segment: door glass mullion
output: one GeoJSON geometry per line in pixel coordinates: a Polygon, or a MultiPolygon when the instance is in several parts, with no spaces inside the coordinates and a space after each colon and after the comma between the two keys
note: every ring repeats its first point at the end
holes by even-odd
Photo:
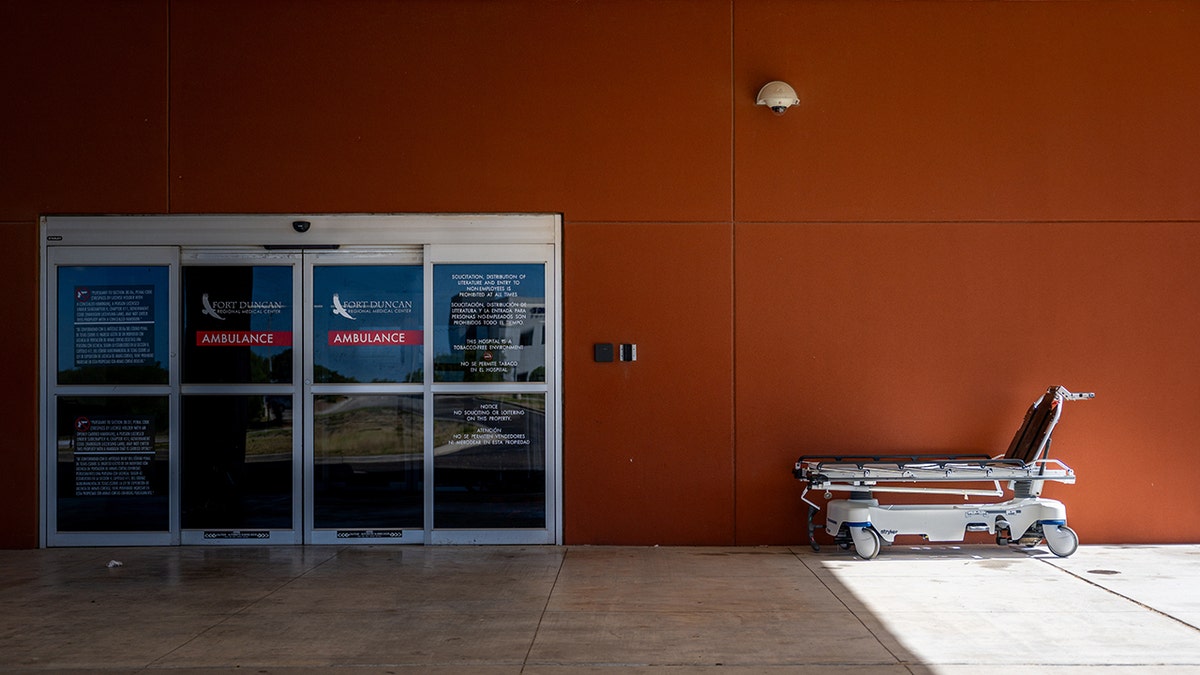
{"type": "MultiPolygon", "coordinates": [[[[423,527],[425,544],[433,544],[436,482],[435,484],[435,467],[437,440],[435,436],[435,428],[436,424],[433,387],[435,367],[437,356],[436,346],[437,342],[436,336],[431,340],[427,340],[423,350],[424,375],[423,380],[423,409],[424,419],[430,422],[425,425],[423,444],[423,481],[425,486],[423,503],[424,515],[423,527]]],[[[423,252],[423,281],[426,289],[435,290],[434,269],[430,257],[431,246],[425,245],[423,252]]],[[[435,318],[436,293],[430,292],[423,307],[423,321],[425,326],[431,328],[437,326],[435,318]]]]}

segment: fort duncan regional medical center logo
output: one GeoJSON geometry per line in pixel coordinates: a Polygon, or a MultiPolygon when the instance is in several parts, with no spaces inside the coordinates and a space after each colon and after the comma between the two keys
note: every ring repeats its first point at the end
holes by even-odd
{"type": "MultiPolygon", "coordinates": [[[[213,346],[237,346],[288,347],[292,346],[292,331],[244,330],[197,330],[196,335],[196,346],[204,347],[213,346]]],[[[212,300],[209,293],[203,293],[201,297],[201,315],[207,316],[217,321],[225,321],[232,316],[269,316],[282,314],[288,307],[286,303],[276,300],[212,300]]]]}
{"type": "MultiPolygon", "coordinates": [[[[360,317],[373,317],[376,321],[387,316],[409,316],[415,311],[414,301],[401,299],[343,299],[341,293],[334,292],[331,300],[330,313],[345,320],[358,321],[360,317]]],[[[423,344],[423,331],[397,328],[375,328],[369,329],[328,331],[327,344],[334,346],[419,346],[423,344]]],[[[196,346],[237,346],[292,347],[292,332],[286,331],[239,330],[198,330],[196,334],[196,346]]],[[[208,292],[201,295],[201,314],[217,321],[225,321],[231,316],[261,316],[282,313],[287,307],[284,302],[269,300],[214,300],[208,292]]],[[[324,309],[320,304],[313,309],[324,309]]]]}
{"type": "Polygon", "coordinates": [[[203,293],[201,299],[202,309],[200,314],[222,321],[232,315],[252,316],[275,315],[281,314],[287,308],[287,304],[281,301],[275,300],[210,300],[210,293],[203,293]]]}
{"type": "MultiPolygon", "coordinates": [[[[423,331],[397,328],[378,328],[374,329],[344,330],[332,330],[327,333],[327,344],[333,346],[418,346],[423,344],[423,331]]],[[[333,315],[349,321],[358,321],[360,317],[369,316],[376,319],[389,316],[407,316],[413,314],[415,307],[414,301],[402,299],[343,299],[341,293],[333,292],[331,302],[330,311],[333,315]]]]}

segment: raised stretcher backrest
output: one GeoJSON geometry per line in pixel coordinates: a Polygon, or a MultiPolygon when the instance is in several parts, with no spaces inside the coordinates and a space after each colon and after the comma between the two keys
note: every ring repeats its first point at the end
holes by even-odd
{"type": "Polygon", "coordinates": [[[1059,415],[1059,391],[1061,387],[1052,387],[1028,410],[1021,426],[1015,434],[1005,455],[1005,459],[1015,459],[1027,464],[1034,462],[1047,444],[1059,415]]]}

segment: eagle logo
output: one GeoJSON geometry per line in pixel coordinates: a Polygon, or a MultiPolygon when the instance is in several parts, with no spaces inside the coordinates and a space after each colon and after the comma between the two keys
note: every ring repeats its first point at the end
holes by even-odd
{"type": "Polygon", "coordinates": [[[202,314],[207,315],[218,320],[225,320],[225,318],[219,315],[210,303],[208,294],[204,293],[202,296],[202,301],[203,307],[202,314]]]}
{"type": "Polygon", "coordinates": [[[333,303],[333,314],[338,315],[350,320],[356,320],[356,318],[350,315],[341,303],[338,293],[334,293],[332,301],[333,303]]]}

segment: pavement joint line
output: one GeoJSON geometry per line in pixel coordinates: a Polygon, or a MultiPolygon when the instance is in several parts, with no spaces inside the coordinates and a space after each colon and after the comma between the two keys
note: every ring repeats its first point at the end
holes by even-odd
{"type": "Polygon", "coordinates": [[[1070,576],[1080,580],[1110,594],[1123,599],[1142,608],[1181,624],[1199,633],[1200,628],[1171,614],[1102,585],[1093,580],[1058,565],[1044,557],[1036,557],[1035,559],[1070,576]]]}
{"type": "Polygon", "coordinates": [[[566,559],[569,554],[570,548],[564,548],[563,553],[559,560],[558,568],[556,572],[554,580],[551,584],[549,591],[546,595],[546,600],[539,615],[537,624],[535,627],[523,660],[521,666],[520,672],[524,673],[526,668],[531,664],[530,659],[534,646],[536,645],[542,624],[549,610],[548,609],[554,594],[555,589],[565,565],[566,559]]]}
{"type": "MultiPolygon", "coordinates": [[[[882,649],[894,659],[894,664],[878,664],[882,665],[896,665],[905,666],[913,662],[912,659],[902,658],[893,651],[884,640],[880,638],[854,609],[847,604],[829,585],[828,581],[816,572],[796,550],[788,549],[792,554],[814,578],[818,580],[821,584],[867,632],[879,645],[882,649]]],[[[832,578],[837,579],[836,574],[832,578]]]]}

